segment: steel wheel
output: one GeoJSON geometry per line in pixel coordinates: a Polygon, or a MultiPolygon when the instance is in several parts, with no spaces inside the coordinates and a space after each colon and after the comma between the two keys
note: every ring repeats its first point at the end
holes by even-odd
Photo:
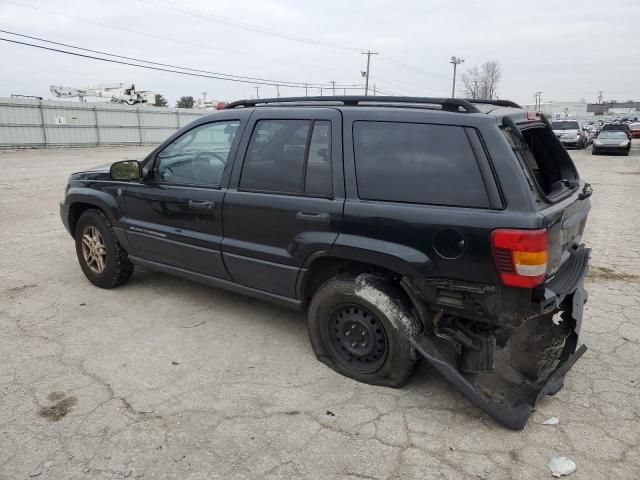
{"type": "Polygon", "coordinates": [[[82,231],[82,251],[84,259],[88,267],[94,272],[99,274],[104,271],[106,264],[106,247],[103,239],[99,231],[95,226],[89,225],[82,231]]]}
{"type": "Polygon", "coordinates": [[[383,364],[387,356],[388,344],[386,332],[382,323],[370,312],[361,306],[353,304],[345,304],[339,306],[332,314],[328,323],[329,345],[335,358],[345,366],[361,373],[371,373],[377,371],[383,364]]]}

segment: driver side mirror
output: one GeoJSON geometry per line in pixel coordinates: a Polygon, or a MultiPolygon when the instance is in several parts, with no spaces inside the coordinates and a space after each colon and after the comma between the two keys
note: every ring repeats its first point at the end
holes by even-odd
{"type": "Polygon", "coordinates": [[[134,160],[126,160],[113,163],[110,168],[110,175],[113,180],[138,180],[142,178],[142,169],[141,165],[138,161],[134,160]]]}

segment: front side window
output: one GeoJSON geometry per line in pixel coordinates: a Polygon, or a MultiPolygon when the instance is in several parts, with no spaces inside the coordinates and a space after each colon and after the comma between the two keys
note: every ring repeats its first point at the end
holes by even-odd
{"type": "Polygon", "coordinates": [[[174,184],[219,187],[225,166],[240,123],[235,120],[204,124],[193,129],[180,136],[161,151],[156,158],[155,176],[158,180],[174,184]]]}
{"type": "Polygon", "coordinates": [[[332,194],[331,184],[330,121],[290,120],[261,120],[256,123],[248,148],[239,185],[242,190],[323,196],[332,194]]]}
{"type": "Polygon", "coordinates": [[[463,127],[440,125],[408,123],[359,121],[354,123],[354,145],[358,194],[361,199],[427,204],[488,208],[489,202],[485,187],[477,161],[463,127]]]}

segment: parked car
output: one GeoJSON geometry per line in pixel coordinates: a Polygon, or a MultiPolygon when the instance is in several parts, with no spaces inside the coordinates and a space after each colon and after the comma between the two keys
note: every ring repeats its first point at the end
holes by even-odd
{"type": "Polygon", "coordinates": [[[562,388],[564,375],[587,348],[577,346],[586,294],[583,285],[590,252],[581,242],[589,210],[591,192],[544,117],[506,101],[384,97],[303,97],[234,101],[222,111],[201,117],[172,135],[141,161],[127,160],[70,175],[61,209],[62,222],[75,240],[78,262],[87,279],[102,289],[123,285],[138,265],[307,311],[309,336],[317,358],[341,374],[366,383],[398,387],[407,382],[420,355],[480,407],[509,428],[522,429],[539,399],[562,388]]]}
{"type": "Polygon", "coordinates": [[[586,135],[577,121],[567,120],[562,121],[555,121],[551,123],[553,131],[557,137],[565,147],[572,147],[580,149],[587,147],[588,140],[586,135]]]}
{"type": "Polygon", "coordinates": [[[640,138],[640,123],[631,123],[629,126],[632,138],[640,138]]]}
{"type": "Polygon", "coordinates": [[[624,131],[616,130],[603,130],[594,141],[592,148],[592,155],[605,154],[623,154],[628,156],[630,152],[631,141],[627,136],[624,131]]]}
{"type": "Polygon", "coordinates": [[[627,136],[630,141],[632,137],[631,130],[629,124],[620,122],[610,123],[604,125],[601,131],[623,131],[627,136]]]}

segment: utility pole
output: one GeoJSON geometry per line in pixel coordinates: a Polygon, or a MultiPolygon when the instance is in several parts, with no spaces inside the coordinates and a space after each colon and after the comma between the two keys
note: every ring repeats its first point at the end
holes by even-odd
{"type": "Polygon", "coordinates": [[[280,96],[279,85],[276,84],[277,95],[278,99],[280,96]]]}
{"type": "Polygon", "coordinates": [[[256,90],[256,99],[257,99],[261,98],[259,96],[259,87],[257,86],[253,88],[257,89],[256,90]]]}
{"type": "Polygon", "coordinates": [[[335,80],[331,80],[330,82],[332,85],[332,95],[335,96],[336,94],[336,89],[335,84],[336,86],[336,82],[335,80]]]}
{"type": "Polygon", "coordinates": [[[372,52],[369,50],[365,51],[367,52],[362,52],[360,53],[367,56],[366,71],[362,72],[361,72],[365,78],[365,96],[368,96],[368,90],[370,74],[370,61],[371,55],[377,55],[380,53],[378,52],[372,52]]]}
{"type": "Polygon", "coordinates": [[[203,96],[203,103],[206,102],[206,98],[207,92],[201,92],[203,96]]]}
{"type": "Polygon", "coordinates": [[[452,98],[456,98],[455,97],[456,75],[457,65],[464,63],[465,60],[454,56],[452,56],[450,60],[450,62],[453,66],[453,72],[452,93],[452,98]]]}
{"type": "Polygon", "coordinates": [[[602,104],[603,100],[603,93],[604,93],[601,89],[599,92],[598,99],[598,103],[601,104],[602,104]]]}
{"type": "Polygon", "coordinates": [[[373,95],[376,96],[376,86],[374,83],[373,88],[373,95]]]}
{"type": "Polygon", "coordinates": [[[540,112],[541,110],[541,96],[543,92],[541,91],[539,91],[534,94],[535,100],[535,111],[540,112]]]}
{"type": "Polygon", "coordinates": [[[305,96],[308,96],[308,85],[307,83],[303,84],[305,85],[305,96]]]}

